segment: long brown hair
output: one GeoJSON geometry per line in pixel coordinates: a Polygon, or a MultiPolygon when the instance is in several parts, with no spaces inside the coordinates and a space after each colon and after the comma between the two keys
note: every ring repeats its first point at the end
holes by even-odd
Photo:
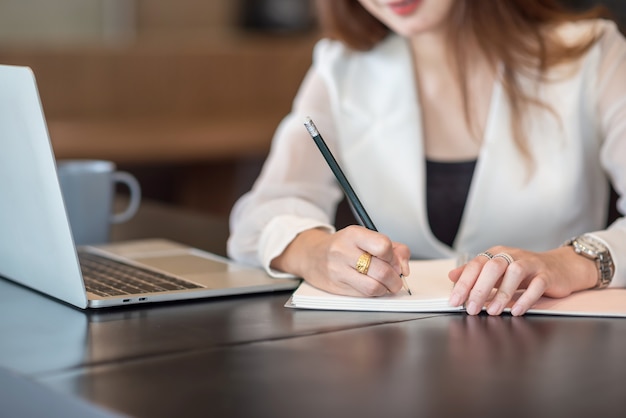
{"type": "MultiPolygon", "coordinates": [[[[502,83],[510,102],[512,111],[512,129],[516,143],[526,157],[530,156],[524,138],[522,118],[527,105],[534,104],[545,107],[542,103],[524,93],[519,84],[519,75],[525,73],[537,75],[540,79],[544,79],[548,70],[554,66],[579,59],[596,41],[600,34],[593,34],[574,45],[565,43],[544,29],[561,23],[608,16],[607,11],[603,6],[577,12],[565,8],[556,0],[457,0],[449,15],[450,27],[449,38],[462,92],[465,117],[470,129],[476,125],[471,119],[467,83],[466,64],[471,58],[466,53],[463,41],[469,37],[474,38],[481,51],[493,67],[501,66],[502,83]]],[[[357,50],[369,50],[387,36],[390,30],[362,7],[358,0],[317,0],[319,21],[325,36],[342,41],[346,45],[357,50]]]]}

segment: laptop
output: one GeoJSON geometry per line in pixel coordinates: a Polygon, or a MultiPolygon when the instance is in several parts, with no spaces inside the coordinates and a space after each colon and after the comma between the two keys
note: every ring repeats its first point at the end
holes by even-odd
{"type": "Polygon", "coordinates": [[[233,262],[229,259],[178,243],[163,239],[142,240],[91,246],[75,247],[56,171],[56,164],[34,75],[29,67],[0,65],[0,276],[82,309],[106,307],[296,289],[300,281],[296,279],[279,279],[270,277],[262,269],[233,262]]]}

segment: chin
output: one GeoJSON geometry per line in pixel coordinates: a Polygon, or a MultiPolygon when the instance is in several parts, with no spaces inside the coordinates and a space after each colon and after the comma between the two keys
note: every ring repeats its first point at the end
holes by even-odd
{"type": "Polygon", "coordinates": [[[423,19],[419,19],[419,21],[417,21],[409,22],[411,21],[399,22],[396,25],[392,24],[388,25],[393,32],[401,36],[406,37],[412,37],[427,34],[433,34],[438,33],[446,26],[441,23],[426,21],[423,19]]]}

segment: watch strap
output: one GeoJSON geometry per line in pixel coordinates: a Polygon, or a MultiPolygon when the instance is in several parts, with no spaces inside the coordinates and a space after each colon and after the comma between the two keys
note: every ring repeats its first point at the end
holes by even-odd
{"type": "Polygon", "coordinates": [[[579,236],[572,238],[564,243],[564,245],[574,246],[573,247],[576,253],[595,261],[598,272],[598,279],[594,289],[600,289],[605,288],[611,283],[615,270],[614,264],[610,253],[605,244],[590,235],[584,234],[579,236]]]}

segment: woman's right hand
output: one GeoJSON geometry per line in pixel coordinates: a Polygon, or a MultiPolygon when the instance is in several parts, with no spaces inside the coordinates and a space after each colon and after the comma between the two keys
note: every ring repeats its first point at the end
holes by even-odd
{"type": "Polygon", "coordinates": [[[313,229],[302,232],[294,239],[281,255],[275,258],[271,264],[272,268],[300,276],[314,286],[331,293],[354,296],[380,296],[390,293],[397,293],[402,287],[401,274],[408,276],[410,252],[406,245],[391,241],[387,236],[360,226],[349,226],[334,233],[319,229],[313,229]],[[357,261],[364,252],[373,255],[366,275],[356,270],[357,261]]]}

